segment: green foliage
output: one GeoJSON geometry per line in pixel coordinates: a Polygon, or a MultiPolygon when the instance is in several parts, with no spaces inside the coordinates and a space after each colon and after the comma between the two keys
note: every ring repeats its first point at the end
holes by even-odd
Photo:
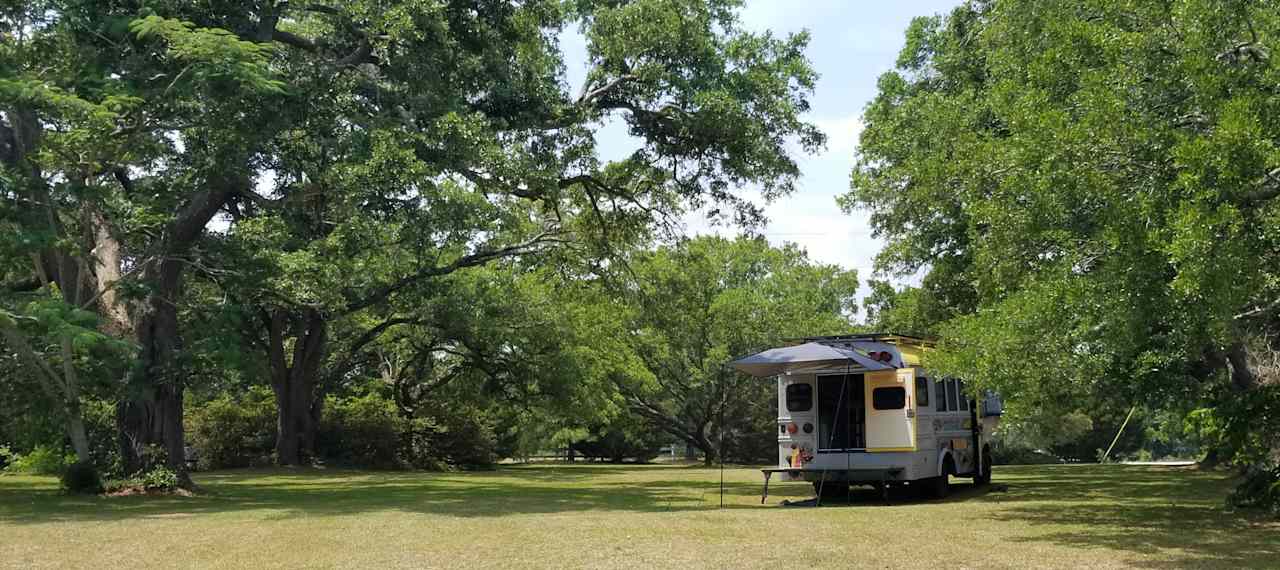
{"type": "Polygon", "coordinates": [[[88,439],[91,462],[104,475],[120,475],[122,468],[119,457],[119,434],[116,424],[116,406],[110,402],[97,399],[87,399],[82,402],[81,409],[88,439]]]}
{"type": "Polygon", "coordinates": [[[66,467],[62,474],[60,479],[63,490],[75,494],[96,494],[103,491],[103,486],[98,469],[90,462],[76,462],[66,467]]]}
{"type": "Polygon", "coordinates": [[[897,288],[887,281],[872,279],[867,282],[870,291],[862,303],[865,313],[864,321],[870,330],[925,336],[937,335],[937,325],[952,316],[943,304],[926,288],[908,286],[897,288]]]}
{"type": "Polygon", "coordinates": [[[606,460],[616,464],[628,459],[643,463],[657,457],[660,448],[672,439],[670,435],[660,430],[656,430],[637,417],[626,415],[607,423],[597,425],[573,435],[569,445],[575,453],[585,458],[606,460]]]}
{"type": "MultiPolygon", "coordinates": [[[[5,381],[0,381],[0,409],[5,410],[0,415],[0,435],[12,453],[19,454],[41,445],[61,445],[66,436],[64,426],[55,402],[48,398],[31,396],[44,394],[42,390],[25,366],[20,368],[0,370],[0,374],[4,374],[5,381]]],[[[17,364],[11,359],[8,363],[17,364]]]]}
{"type": "Polygon", "coordinates": [[[491,467],[499,458],[496,452],[497,441],[493,420],[486,411],[464,401],[433,403],[412,416],[406,416],[394,401],[374,390],[361,396],[327,397],[317,437],[317,453],[322,460],[342,465],[385,469],[408,468],[437,470],[455,468],[475,469],[491,467]]]}
{"type": "Polygon", "coordinates": [[[76,462],[74,454],[63,451],[61,447],[54,447],[41,445],[22,455],[9,452],[7,463],[6,472],[47,475],[60,475],[70,465],[76,462]]]}
{"type": "Polygon", "coordinates": [[[1093,419],[1082,411],[1074,410],[1064,414],[1047,417],[1020,417],[1002,418],[999,430],[999,438],[1005,447],[1015,449],[1047,449],[1060,445],[1073,443],[1081,440],[1094,429],[1093,419]]]}
{"type": "Polygon", "coordinates": [[[405,467],[402,454],[402,436],[407,430],[406,420],[400,416],[393,402],[373,393],[364,396],[341,398],[331,396],[326,399],[316,443],[317,453],[325,459],[339,464],[387,469],[405,467]]]}
{"type": "Polygon", "coordinates": [[[1197,436],[1208,449],[1216,450],[1220,461],[1229,460],[1242,466],[1263,465],[1275,461],[1280,444],[1280,432],[1266,428],[1280,422],[1280,385],[1268,385],[1240,397],[1226,399],[1214,407],[1197,409],[1187,415],[1186,429],[1197,436]]]}
{"type": "Polygon", "coordinates": [[[702,450],[710,462],[717,455],[721,439],[752,461],[768,457],[763,441],[772,441],[775,413],[772,408],[774,385],[758,379],[739,377],[724,366],[730,359],[779,344],[783,339],[850,332],[857,282],[856,273],[812,262],[804,251],[792,245],[774,248],[762,238],[699,237],[640,255],[631,265],[635,282],[616,294],[621,304],[619,330],[645,368],[614,378],[626,407],[661,430],[702,450]]]}
{"type": "Polygon", "coordinates": [[[171,491],[177,488],[178,484],[178,479],[176,474],[172,470],[161,464],[157,464],[149,470],[136,479],[136,483],[142,488],[147,491],[157,491],[164,492],[171,491]]]}
{"type": "MultiPolygon", "coordinates": [[[[155,14],[130,22],[129,26],[140,41],[156,37],[163,39],[168,44],[167,55],[188,65],[181,71],[194,81],[229,80],[237,82],[250,89],[278,94],[283,93],[285,83],[274,78],[269,66],[269,58],[273,48],[272,44],[260,44],[240,39],[235,33],[225,29],[197,27],[192,23],[164,17],[155,14]]],[[[177,83],[182,78],[180,73],[170,85],[177,83]]]]}
{"type": "Polygon", "coordinates": [[[1280,516],[1280,466],[1252,466],[1245,474],[1243,480],[1226,499],[1228,507],[1259,509],[1276,516],[1280,516]]]}
{"type": "Polygon", "coordinates": [[[1280,69],[1269,45],[1280,35],[1280,18],[1272,7],[1260,3],[1193,1],[1133,3],[1011,0],[965,3],[944,17],[920,18],[911,25],[896,69],[881,76],[878,97],[868,106],[851,191],[841,200],[844,208],[868,208],[875,231],[888,242],[877,268],[896,275],[927,271],[922,286],[901,292],[872,290],[877,321],[907,324],[941,334],[942,343],[930,366],[1003,393],[1012,417],[1048,421],[1078,409],[1099,409],[1108,416],[1135,404],[1178,415],[1193,407],[1213,407],[1224,455],[1255,462],[1278,424],[1276,412],[1248,393],[1278,378],[1267,361],[1277,338],[1274,300],[1280,292],[1280,200],[1280,102],[1273,93],[1280,69]]]}
{"type": "MultiPolygon", "coordinates": [[[[603,385],[640,369],[600,305],[555,308],[649,242],[683,213],[701,209],[746,224],[758,223],[762,212],[738,190],[754,186],[769,200],[790,193],[799,174],[794,154],[818,149],[824,136],[803,118],[817,77],[804,55],[808,35],[753,34],[741,29],[736,0],[645,0],[637,2],[355,2],[323,6],[287,3],[20,4],[0,15],[0,28],[12,32],[0,46],[0,134],[31,143],[0,148],[0,276],[5,284],[28,282],[34,274],[59,286],[42,289],[64,305],[2,298],[3,310],[34,318],[21,326],[72,337],[91,401],[123,402],[130,409],[180,403],[189,385],[200,385],[195,401],[212,400],[191,423],[197,445],[219,464],[251,463],[265,444],[260,397],[242,414],[226,400],[259,378],[294,379],[301,395],[340,393],[332,419],[359,431],[336,452],[343,460],[402,463],[370,440],[374,433],[413,433],[409,455],[459,464],[487,463],[496,423],[521,415],[511,402],[532,402],[564,427],[618,414],[620,399],[603,385]],[[413,378],[394,381],[393,412],[347,398],[382,378],[377,358],[385,352],[415,363],[413,378]],[[568,86],[558,37],[570,24],[582,27],[591,68],[583,86],[568,86]],[[606,161],[597,150],[597,135],[611,120],[626,123],[639,148],[622,160],[606,161]],[[433,398],[449,401],[465,398],[467,412],[425,411],[433,398]],[[227,215],[224,229],[205,231],[218,215],[227,215]]],[[[48,442],[45,425],[5,421],[3,435],[48,442]]],[[[179,422],[135,440],[183,442],[179,422]]],[[[21,408],[73,412],[83,403],[73,396],[59,405],[29,401],[21,408]]],[[[0,398],[33,392],[27,377],[9,386],[6,361],[0,398]]],[[[94,450],[95,462],[115,462],[94,450]]]]}
{"type": "Polygon", "coordinates": [[[441,402],[425,417],[416,417],[409,421],[403,439],[410,442],[405,458],[408,464],[417,468],[459,467],[464,468],[491,468],[499,458],[496,452],[497,440],[493,421],[484,411],[460,402],[441,402]]]}
{"type": "Polygon", "coordinates": [[[266,387],[256,386],[237,396],[227,393],[205,403],[190,405],[185,416],[190,444],[195,449],[198,465],[203,469],[234,468],[269,464],[274,450],[277,422],[274,394],[266,387]]]}

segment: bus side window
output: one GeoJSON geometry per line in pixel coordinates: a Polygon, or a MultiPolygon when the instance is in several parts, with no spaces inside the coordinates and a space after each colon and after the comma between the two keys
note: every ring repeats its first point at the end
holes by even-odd
{"type": "Polygon", "coordinates": [[[902,387],[879,387],[872,390],[872,401],[874,410],[892,410],[904,408],[906,403],[906,390],[902,387]]]}
{"type": "Polygon", "coordinates": [[[918,377],[916,380],[916,390],[917,408],[926,408],[930,405],[929,396],[929,392],[928,379],[924,377],[918,377]]]}
{"type": "Polygon", "coordinates": [[[957,383],[958,388],[957,389],[959,397],[959,410],[964,411],[968,411],[969,407],[968,402],[968,397],[963,380],[958,380],[957,383]]]}
{"type": "Polygon", "coordinates": [[[958,398],[956,380],[954,379],[948,379],[946,382],[946,389],[947,405],[946,407],[948,411],[956,411],[959,409],[958,402],[958,398]]]}
{"type": "Polygon", "coordinates": [[[945,387],[947,382],[944,378],[934,382],[936,401],[936,411],[941,412],[947,411],[946,404],[946,389],[945,387]]]}
{"type": "Polygon", "coordinates": [[[788,411],[799,412],[808,411],[812,409],[813,399],[813,388],[811,384],[805,383],[789,384],[786,389],[786,406],[788,411]]]}

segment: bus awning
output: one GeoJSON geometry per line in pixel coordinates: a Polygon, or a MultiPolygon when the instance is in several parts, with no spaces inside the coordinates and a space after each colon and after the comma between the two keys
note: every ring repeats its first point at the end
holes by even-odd
{"type": "Polygon", "coordinates": [[[877,361],[853,351],[834,347],[814,342],[794,346],[771,349],[733,361],[729,365],[738,370],[754,376],[765,377],[783,374],[790,370],[802,368],[813,368],[827,366],[850,366],[869,371],[892,369],[893,367],[877,361]]]}

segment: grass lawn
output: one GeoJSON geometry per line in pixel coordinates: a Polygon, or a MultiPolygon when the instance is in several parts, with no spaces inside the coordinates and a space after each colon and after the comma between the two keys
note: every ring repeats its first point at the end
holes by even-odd
{"type": "Polygon", "coordinates": [[[60,495],[52,477],[0,476],[0,567],[31,568],[198,567],[236,568],[371,567],[682,567],[920,567],[1024,568],[1029,567],[1280,567],[1280,523],[1225,512],[1222,505],[1230,483],[1223,475],[1181,468],[1126,466],[1023,466],[996,468],[995,483],[1008,486],[1002,493],[960,484],[947,502],[925,502],[902,496],[886,507],[870,492],[857,493],[854,506],[783,508],[778,501],[811,496],[811,488],[799,483],[773,483],[769,505],[759,506],[760,473],[746,468],[726,470],[726,509],[718,509],[718,471],[688,466],[516,466],[483,473],[409,473],[324,470],[260,470],[199,473],[195,479],[206,490],[201,496],[86,498],[60,495]]]}

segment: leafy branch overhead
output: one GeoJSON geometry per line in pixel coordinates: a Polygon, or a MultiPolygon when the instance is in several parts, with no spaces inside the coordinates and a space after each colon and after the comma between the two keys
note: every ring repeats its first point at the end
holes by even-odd
{"type": "Polygon", "coordinates": [[[129,26],[139,40],[160,39],[166,44],[165,54],[185,67],[170,80],[169,88],[176,86],[184,79],[202,83],[218,80],[231,81],[251,90],[280,94],[284,93],[285,82],[275,78],[270,67],[270,57],[274,48],[271,43],[257,43],[240,39],[237,35],[227,29],[196,27],[193,23],[152,15],[130,22],[129,26]]]}

